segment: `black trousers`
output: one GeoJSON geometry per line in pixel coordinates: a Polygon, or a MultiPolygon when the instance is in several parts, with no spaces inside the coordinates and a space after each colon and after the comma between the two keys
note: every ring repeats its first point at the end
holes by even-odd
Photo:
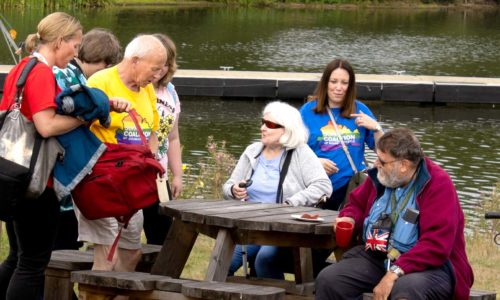
{"type": "MultiPolygon", "coordinates": [[[[160,201],[158,201],[152,205],[148,207],[143,209],[144,223],[143,227],[148,244],[163,245],[163,243],[169,230],[172,223],[172,219],[170,216],[162,215],[158,214],[159,205],[160,201]]],[[[167,182],[167,190],[170,199],[173,199],[172,196],[168,181],[167,182]]]]}
{"type": "Polygon", "coordinates": [[[6,228],[10,246],[9,254],[0,266],[0,299],[23,299],[30,300],[39,299],[43,296],[44,273],[47,266],[50,260],[52,249],[56,234],[59,217],[59,203],[52,189],[46,189],[42,195],[37,199],[29,200],[24,198],[16,208],[16,215],[13,221],[6,222],[6,228]]]}
{"type": "MultiPolygon", "coordinates": [[[[326,260],[330,255],[334,249],[312,249],[313,267],[313,274],[315,278],[316,278],[320,271],[329,265],[326,260]]],[[[322,208],[332,210],[338,210],[339,206],[343,201],[345,197],[348,186],[348,183],[333,192],[330,197],[322,208]]]]}
{"type": "MultiPolygon", "coordinates": [[[[373,289],[387,272],[384,263],[385,255],[378,255],[373,252],[368,252],[364,250],[364,246],[356,246],[344,254],[342,260],[324,269],[318,276],[316,280],[316,300],[355,299],[362,299],[363,292],[372,292],[373,289]]],[[[454,278],[449,267],[446,264],[438,268],[408,274],[403,276],[396,281],[393,288],[389,299],[434,299],[439,300],[452,298],[454,289],[454,278]]]]}
{"type": "Polygon", "coordinates": [[[59,216],[59,224],[57,229],[57,233],[56,240],[54,245],[53,250],[59,250],[68,249],[77,250],[83,246],[83,242],[78,242],[78,221],[76,217],[75,213],[73,209],[66,211],[60,211],[59,216]]]}

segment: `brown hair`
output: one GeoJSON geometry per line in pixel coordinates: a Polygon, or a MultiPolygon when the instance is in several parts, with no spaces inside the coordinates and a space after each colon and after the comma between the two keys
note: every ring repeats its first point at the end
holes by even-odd
{"type": "Polygon", "coordinates": [[[411,161],[415,166],[419,163],[424,156],[423,151],[417,138],[413,132],[409,129],[405,128],[396,128],[389,131],[385,132],[383,136],[378,140],[376,144],[376,148],[380,151],[384,153],[388,153],[392,156],[397,159],[405,159],[411,161]]]}
{"type": "Polygon", "coordinates": [[[88,32],[83,36],[81,46],[79,50],[78,57],[82,62],[89,63],[94,63],[105,62],[106,65],[115,65],[122,59],[122,49],[118,40],[109,30],[102,28],[94,28],[88,32]]]}
{"type": "Polygon", "coordinates": [[[57,41],[61,38],[67,41],[74,37],[77,32],[82,30],[82,27],[80,23],[75,17],[63,12],[55,12],[44,17],[38,24],[36,33],[28,35],[28,36],[25,42],[25,47],[27,52],[31,53],[36,50],[41,45],[53,43],[57,41]]]}
{"type": "Polygon", "coordinates": [[[175,44],[171,39],[171,38],[164,34],[158,33],[152,35],[160,40],[164,46],[167,51],[167,60],[168,70],[166,74],[159,80],[158,85],[163,86],[167,85],[172,79],[174,74],[177,70],[176,55],[176,48],[175,44]]]}
{"type": "Polygon", "coordinates": [[[349,114],[355,113],[356,83],[354,70],[347,60],[339,59],[335,59],[328,64],[325,68],[313,96],[307,97],[311,100],[317,99],[317,105],[313,112],[320,113],[326,113],[328,106],[328,86],[332,72],[338,69],[343,69],[349,73],[349,84],[341,109],[341,115],[346,118],[351,118],[349,114]]]}

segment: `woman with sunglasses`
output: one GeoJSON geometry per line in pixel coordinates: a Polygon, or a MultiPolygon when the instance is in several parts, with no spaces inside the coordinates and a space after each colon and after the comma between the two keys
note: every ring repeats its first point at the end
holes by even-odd
{"type": "MultiPolygon", "coordinates": [[[[295,206],[312,206],[324,195],[330,195],[332,186],[317,157],[306,144],[308,134],[297,109],[283,102],[276,101],[270,103],[264,108],[261,129],[261,141],[249,145],[241,156],[230,178],[223,186],[224,198],[229,199],[267,203],[282,203],[295,206]]],[[[272,246],[247,245],[247,252],[249,261],[254,264],[257,277],[284,279],[284,271],[288,271],[293,265],[293,257],[290,249],[272,246]]],[[[233,275],[242,264],[242,246],[238,244],[234,252],[229,275],[233,275]]]]}
{"type": "Polygon", "coordinates": [[[320,159],[321,163],[333,186],[333,192],[323,208],[334,210],[338,210],[345,198],[349,181],[353,175],[354,171],[343,149],[338,137],[340,135],[358,172],[366,169],[364,162],[364,154],[365,144],[372,150],[375,146],[375,140],[382,136],[383,132],[381,127],[368,107],[356,99],[355,75],[352,66],[345,60],[337,59],[332,61],[327,65],[317,86],[314,95],[310,97],[311,101],[303,105],[300,111],[304,122],[310,133],[308,144],[320,159]],[[335,119],[335,125],[331,118],[335,119]]]}

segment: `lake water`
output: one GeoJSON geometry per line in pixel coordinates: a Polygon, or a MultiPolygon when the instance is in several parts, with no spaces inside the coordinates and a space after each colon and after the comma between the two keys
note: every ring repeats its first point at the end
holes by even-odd
{"type": "MultiPolygon", "coordinates": [[[[440,75],[482,77],[500,77],[500,10],[492,8],[479,10],[428,9],[344,9],[340,10],[201,7],[192,8],[172,6],[121,8],[74,11],[70,13],[78,17],[86,30],[95,27],[110,28],[124,45],[138,33],[163,32],[169,34],[177,44],[180,69],[217,69],[221,66],[232,66],[236,70],[312,72],[321,72],[325,64],[335,57],[344,57],[350,60],[358,73],[391,74],[401,70],[411,75],[440,75]]],[[[493,106],[464,107],[454,106],[430,107],[392,103],[366,102],[386,128],[405,126],[416,131],[428,155],[439,163],[449,172],[455,183],[464,209],[468,215],[474,215],[473,208],[479,205],[484,194],[488,195],[499,180],[498,171],[500,164],[500,110],[493,106]]],[[[207,136],[212,135],[216,141],[225,140],[232,154],[238,157],[246,146],[259,138],[259,115],[265,103],[261,101],[244,101],[201,98],[183,98],[180,128],[185,163],[194,164],[207,154],[205,147],[207,136]]],[[[35,10],[6,9],[1,13],[18,32],[17,42],[25,38],[27,34],[35,31],[36,25],[46,12],[35,10]]],[[[0,64],[13,64],[12,58],[3,44],[0,48],[0,64]]],[[[373,161],[373,153],[368,151],[368,159],[373,161]]],[[[302,102],[292,102],[298,108],[302,102]]]]}
{"type": "MultiPolygon", "coordinates": [[[[411,8],[407,9],[344,9],[336,10],[314,9],[290,9],[205,7],[150,6],[134,8],[122,8],[69,11],[80,20],[86,30],[96,27],[105,27],[113,31],[124,45],[139,33],[163,32],[169,34],[178,45],[180,67],[186,69],[217,69],[221,66],[233,66],[235,70],[312,72],[321,72],[326,63],[336,57],[344,57],[350,60],[358,73],[375,74],[391,74],[395,71],[403,71],[412,75],[440,75],[490,77],[500,77],[500,10],[496,8],[475,10],[437,9],[427,10],[411,8]]],[[[18,32],[17,42],[23,40],[27,34],[35,31],[37,23],[47,13],[39,10],[4,9],[1,13],[18,32]]],[[[0,49],[0,64],[12,64],[12,59],[3,43],[0,49]]]]}
{"type": "MultiPolygon", "coordinates": [[[[446,169],[455,183],[464,211],[471,216],[475,215],[474,210],[486,196],[490,194],[499,180],[500,156],[500,121],[498,110],[487,107],[423,107],[418,105],[387,103],[368,101],[366,103],[381,122],[384,128],[407,127],[415,131],[420,140],[426,154],[446,169]]],[[[184,161],[191,165],[195,164],[202,158],[207,156],[206,144],[208,136],[213,136],[216,141],[226,141],[229,150],[237,159],[249,143],[260,140],[260,114],[265,105],[265,101],[240,101],[203,98],[186,98],[182,103],[180,134],[183,147],[184,161]]],[[[373,162],[375,158],[374,151],[366,150],[368,162],[373,162]]],[[[301,101],[289,102],[297,108],[303,105],[301,101]]]]}

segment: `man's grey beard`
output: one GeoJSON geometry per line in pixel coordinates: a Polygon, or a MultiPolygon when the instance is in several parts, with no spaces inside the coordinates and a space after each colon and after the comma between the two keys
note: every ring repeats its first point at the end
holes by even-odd
{"type": "Polygon", "coordinates": [[[398,178],[398,175],[396,169],[394,169],[390,172],[384,172],[379,170],[377,174],[377,178],[382,185],[389,188],[395,188],[403,186],[405,182],[405,178],[398,178]]]}

